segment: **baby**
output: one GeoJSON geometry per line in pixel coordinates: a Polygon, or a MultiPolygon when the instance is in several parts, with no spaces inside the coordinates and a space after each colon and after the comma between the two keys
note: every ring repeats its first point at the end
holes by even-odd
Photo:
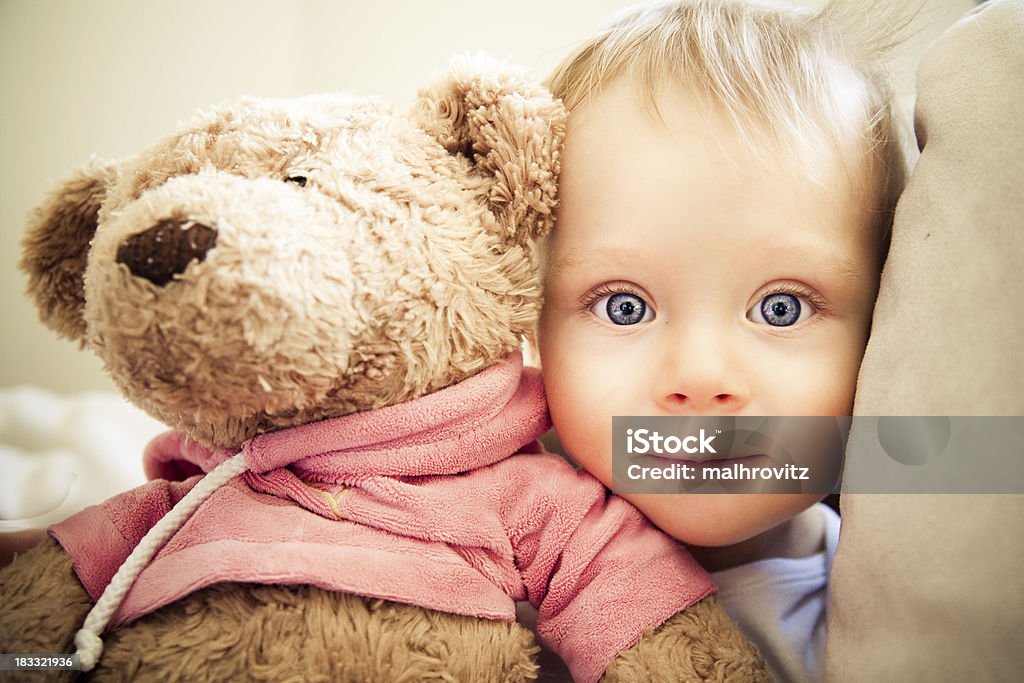
{"type": "MultiPolygon", "coordinates": [[[[570,110],[556,227],[545,251],[545,305],[536,336],[554,425],[568,455],[608,486],[612,487],[612,415],[746,415],[769,416],[850,415],[859,365],[866,343],[895,201],[903,182],[904,164],[890,109],[890,97],[876,61],[883,45],[866,45],[842,27],[858,25],[831,7],[816,12],[762,3],[705,2],[651,4],[632,10],[590,41],[555,72],[549,84],[570,110]]],[[[715,577],[728,610],[759,646],[777,680],[818,680],[822,674],[828,570],[838,534],[839,518],[813,494],[679,494],[624,494],[660,528],[689,545],[715,577]]]]}

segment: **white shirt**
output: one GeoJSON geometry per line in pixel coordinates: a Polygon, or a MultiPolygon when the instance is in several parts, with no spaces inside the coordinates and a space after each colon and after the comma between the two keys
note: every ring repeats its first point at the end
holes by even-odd
{"type": "Polygon", "coordinates": [[[737,566],[711,574],[719,587],[719,595],[727,611],[759,649],[774,679],[781,683],[793,683],[824,680],[824,653],[827,630],[828,581],[839,535],[840,518],[832,509],[822,503],[811,508],[827,518],[823,528],[823,550],[806,557],[774,557],[737,566]]]}

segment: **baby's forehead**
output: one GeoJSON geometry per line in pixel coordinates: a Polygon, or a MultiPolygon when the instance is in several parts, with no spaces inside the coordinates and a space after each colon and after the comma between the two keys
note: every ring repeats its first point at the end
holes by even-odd
{"type": "Polygon", "coordinates": [[[651,83],[626,73],[602,85],[570,111],[566,144],[570,151],[580,137],[587,136],[586,145],[613,145],[617,138],[606,133],[643,126],[660,131],[667,140],[675,140],[684,145],[692,141],[713,140],[724,154],[732,156],[737,164],[757,164],[770,168],[799,169],[808,182],[821,185],[839,178],[874,193],[892,171],[891,165],[900,161],[886,159],[886,148],[863,136],[838,136],[823,123],[808,120],[802,127],[774,118],[762,110],[739,110],[720,101],[700,85],[666,77],[651,83]]]}
{"type": "MultiPolygon", "coordinates": [[[[570,113],[563,159],[563,185],[572,183],[582,166],[631,166],[644,173],[643,162],[655,163],[669,173],[676,167],[693,165],[697,174],[705,164],[729,164],[739,172],[754,168],[793,178],[793,185],[825,189],[838,193],[856,192],[879,212],[890,210],[885,190],[896,162],[885,157],[887,149],[862,138],[847,140],[817,136],[812,131],[799,134],[784,128],[774,128],[765,120],[745,120],[692,85],[667,81],[652,90],[635,78],[619,77],[579,103],[570,113]],[[654,147],[645,155],[642,146],[654,147]]],[[[744,195],[738,192],[734,201],[744,201],[744,195]]]]}

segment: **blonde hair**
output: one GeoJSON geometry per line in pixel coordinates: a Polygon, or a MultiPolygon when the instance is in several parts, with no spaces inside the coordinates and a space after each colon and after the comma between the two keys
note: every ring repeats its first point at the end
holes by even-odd
{"type": "Polygon", "coordinates": [[[658,90],[667,83],[684,84],[694,95],[721,106],[755,153],[790,151],[806,162],[837,155],[849,170],[879,184],[877,198],[887,236],[891,214],[906,177],[906,161],[884,60],[890,50],[903,39],[913,14],[889,0],[832,2],[817,10],[752,0],[694,0],[650,3],[626,9],[608,28],[594,36],[557,68],[547,84],[572,114],[616,78],[634,78],[656,111],[658,90]],[[866,152],[869,156],[871,174],[864,174],[866,152]]]}

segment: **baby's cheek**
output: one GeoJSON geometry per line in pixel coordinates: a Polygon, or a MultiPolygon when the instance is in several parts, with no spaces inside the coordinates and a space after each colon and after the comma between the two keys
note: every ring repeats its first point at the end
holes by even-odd
{"type": "Polygon", "coordinates": [[[822,410],[812,414],[830,415],[852,415],[857,379],[862,355],[862,351],[851,347],[842,365],[836,368],[834,375],[831,379],[831,383],[822,385],[821,396],[822,410]]]}
{"type": "MultiPolygon", "coordinates": [[[[589,411],[570,411],[567,415],[552,408],[552,418],[562,446],[574,461],[607,486],[611,487],[611,441],[610,426],[608,431],[604,430],[600,419],[595,420],[589,411]]],[[[606,421],[610,424],[610,418],[606,421]]]]}
{"type": "Polygon", "coordinates": [[[851,415],[860,361],[860,350],[851,345],[837,342],[833,350],[824,354],[814,363],[805,363],[803,371],[792,375],[789,381],[778,385],[776,406],[770,413],[776,415],[851,415]]]}

